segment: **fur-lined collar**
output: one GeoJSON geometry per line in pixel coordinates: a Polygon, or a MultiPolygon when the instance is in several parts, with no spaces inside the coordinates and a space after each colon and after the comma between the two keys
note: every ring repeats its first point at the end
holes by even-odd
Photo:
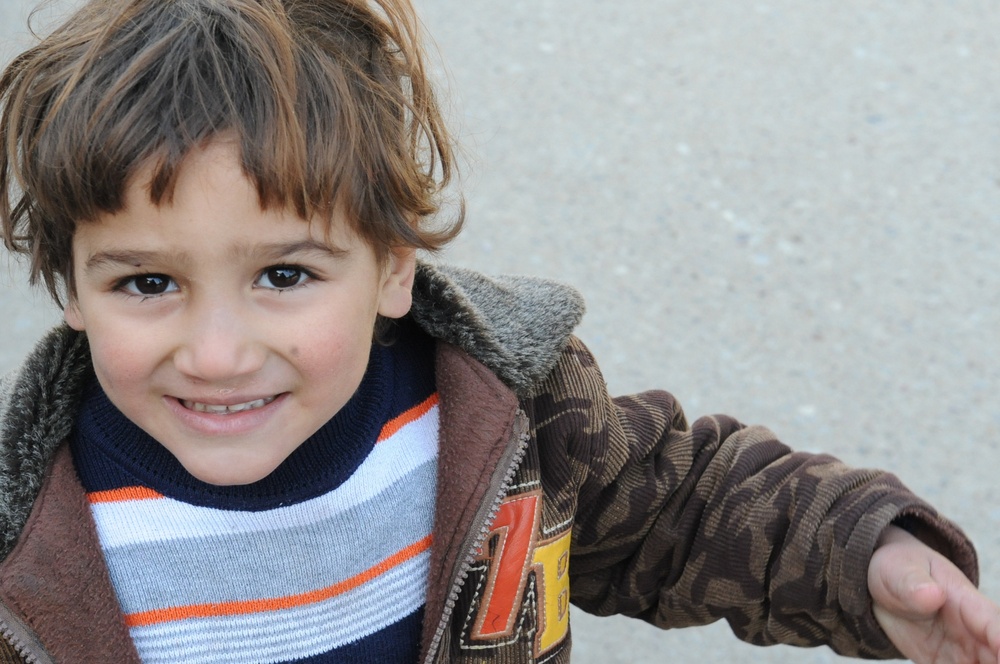
{"type": "MultiPolygon", "coordinates": [[[[546,280],[521,277],[490,278],[470,270],[419,263],[414,288],[413,319],[432,336],[458,346],[488,367],[519,396],[528,396],[534,386],[550,372],[585,310],[581,296],[572,288],[546,280]]],[[[53,451],[71,433],[82,389],[91,370],[89,351],[85,336],[60,325],[43,338],[18,369],[0,379],[0,559],[7,557],[29,515],[53,451]]]]}
{"type": "Polygon", "coordinates": [[[571,287],[544,279],[524,277],[488,277],[468,269],[420,264],[414,288],[414,300],[411,315],[430,335],[459,347],[484,364],[520,396],[527,396],[534,385],[548,375],[584,312],[583,298],[571,287]]]}

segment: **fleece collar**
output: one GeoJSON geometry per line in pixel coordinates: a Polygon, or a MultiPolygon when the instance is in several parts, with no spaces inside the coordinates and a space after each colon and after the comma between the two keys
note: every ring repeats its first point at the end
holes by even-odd
{"type": "Polygon", "coordinates": [[[411,317],[432,336],[457,346],[489,368],[520,397],[528,396],[535,385],[550,373],[584,312],[584,300],[574,288],[549,280],[526,277],[488,277],[468,269],[422,264],[418,266],[411,317]]]}
{"type": "MultiPolygon", "coordinates": [[[[415,280],[412,318],[433,337],[455,345],[488,367],[521,398],[529,395],[536,384],[550,372],[585,310],[581,296],[570,287],[543,279],[520,277],[490,278],[470,270],[420,262],[415,280]]],[[[29,515],[54,451],[71,433],[84,385],[91,371],[90,356],[85,336],[61,325],[44,336],[20,367],[0,379],[0,559],[7,557],[29,515]]]]}

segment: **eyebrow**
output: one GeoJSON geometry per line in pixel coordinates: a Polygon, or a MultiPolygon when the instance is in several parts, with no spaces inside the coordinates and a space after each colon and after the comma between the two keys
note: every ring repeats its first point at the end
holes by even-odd
{"type": "MultiPolygon", "coordinates": [[[[233,248],[232,253],[234,257],[245,258],[267,262],[278,262],[301,254],[319,254],[326,257],[341,258],[349,254],[347,250],[311,239],[298,241],[269,243],[254,245],[239,245],[233,248]]],[[[142,250],[111,250],[99,251],[88,258],[85,265],[85,272],[91,272],[117,265],[127,265],[134,268],[140,268],[145,264],[165,261],[171,263],[186,263],[192,260],[189,255],[183,252],[177,253],[172,252],[166,253],[142,250]]]]}
{"type": "Polygon", "coordinates": [[[95,253],[88,258],[85,265],[85,272],[91,272],[115,265],[127,265],[132,267],[139,268],[145,263],[151,262],[162,256],[156,252],[132,250],[109,250],[95,253]]]}
{"type": "Polygon", "coordinates": [[[237,256],[253,258],[268,261],[278,261],[292,256],[304,254],[319,254],[326,257],[339,258],[346,256],[349,252],[344,249],[312,239],[283,243],[266,243],[255,245],[242,245],[235,248],[234,252],[237,256]]]}

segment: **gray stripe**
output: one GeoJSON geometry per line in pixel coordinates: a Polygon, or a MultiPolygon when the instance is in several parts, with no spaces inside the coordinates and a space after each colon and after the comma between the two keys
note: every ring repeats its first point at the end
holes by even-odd
{"type": "Polygon", "coordinates": [[[286,662],[328,651],[364,637],[401,620],[424,604],[425,583],[413,583],[417,574],[426,579],[429,553],[390,571],[376,581],[376,588],[358,590],[315,604],[254,616],[224,616],[182,621],[132,629],[131,633],[144,663],[175,662],[186,664],[239,664],[247,662],[286,662]]]}
{"type": "Polygon", "coordinates": [[[236,601],[292,595],[328,586],[364,571],[406,546],[427,536],[433,525],[436,459],[422,465],[372,499],[305,528],[234,535],[223,533],[211,538],[195,538],[136,544],[105,551],[105,556],[119,600],[126,613],[165,607],[224,601],[236,601]]]}

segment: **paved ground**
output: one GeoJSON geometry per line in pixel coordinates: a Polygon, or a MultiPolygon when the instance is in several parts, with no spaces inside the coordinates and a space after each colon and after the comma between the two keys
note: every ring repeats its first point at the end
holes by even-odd
{"type": "MultiPolygon", "coordinates": [[[[678,0],[555,0],[475,2],[427,0],[419,6],[441,52],[455,123],[467,156],[468,229],[445,258],[494,272],[533,272],[573,282],[585,293],[591,309],[579,333],[594,349],[615,392],[663,386],[678,394],[690,414],[725,412],[768,425],[798,448],[831,451],[854,464],[887,467],[965,526],[980,546],[984,589],[1000,599],[1000,494],[993,479],[1000,465],[1000,270],[1000,13],[990,0],[914,1],[847,0],[689,3],[678,0]]],[[[626,620],[596,619],[574,614],[576,663],[651,661],[842,662],[827,650],[758,649],[738,643],[723,626],[664,633],[626,620]]],[[[0,291],[0,311],[8,340],[0,350],[0,368],[10,367],[55,315],[42,299],[10,285],[0,291]]],[[[29,4],[6,0],[0,12],[4,35],[18,30],[29,4]]]]}

